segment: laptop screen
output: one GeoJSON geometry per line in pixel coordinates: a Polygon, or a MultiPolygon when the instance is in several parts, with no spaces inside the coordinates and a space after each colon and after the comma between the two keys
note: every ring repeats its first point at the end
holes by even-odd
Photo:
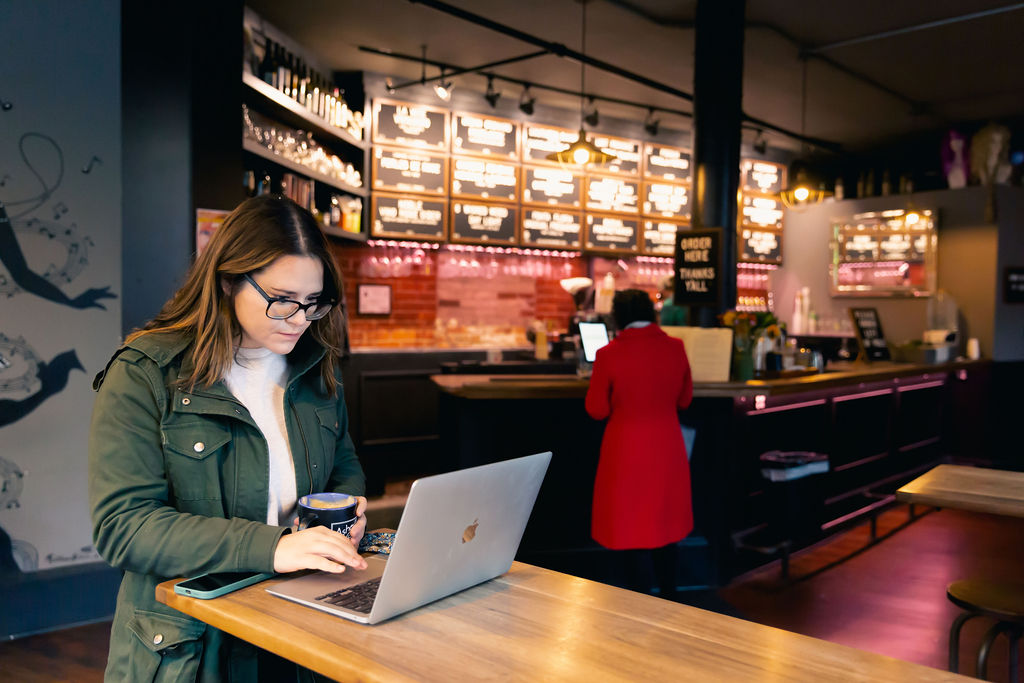
{"type": "Polygon", "coordinates": [[[580,322],[579,326],[581,343],[583,348],[584,358],[587,362],[593,363],[596,358],[596,354],[599,349],[609,343],[607,328],[603,322],[580,322]]]}

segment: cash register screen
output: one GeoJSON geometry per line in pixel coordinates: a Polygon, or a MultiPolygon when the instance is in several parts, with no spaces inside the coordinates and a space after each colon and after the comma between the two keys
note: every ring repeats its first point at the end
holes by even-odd
{"type": "Polygon", "coordinates": [[[588,362],[593,363],[596,358],[596,354],[599,349],[609,343],[607,328],[603,322],[579,322],[580,338],[584,354],[584,359],[588,362]]]}

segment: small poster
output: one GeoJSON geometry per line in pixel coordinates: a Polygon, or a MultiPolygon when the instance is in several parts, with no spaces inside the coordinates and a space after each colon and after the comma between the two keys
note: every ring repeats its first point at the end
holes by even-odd
{"type": "Polygon", "coordinates": [[[677,232],[675,259],[676,281],[672,300],[679,305],[702,305],[713,304],[717,302],[721,281],[719,269],[719,254],[721,242],[721,229],[716,228],[677,232]]]}

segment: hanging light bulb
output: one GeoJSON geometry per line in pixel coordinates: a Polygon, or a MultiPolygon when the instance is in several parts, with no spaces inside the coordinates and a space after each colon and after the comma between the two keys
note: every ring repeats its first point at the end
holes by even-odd
{"type": "Polygon", "coordinates": [[[814,188],[804,170],[800,169],[796,174],[795,182],[791,183],[788,188],[780,192],[780,199],[786,207],[793,209],[799,209],[811,204],[821,202],[828,193],[822,187],[814,188]]]}
{"type": "Polygon", "coordinates": [[[495,108],[497,103],[501,96],[501,92],[494,90],[493,77],[488,76],[487,90],[484,97],[491,107],[491,108],[495,108]]]}
{"type": "Polygon", "coordinates": [[[440,78],[434,87],[436,95],[442,100],[447,102],[451,99],[452,91],[452,83],[449,79],[447,82],[444,78],[445,71],[443,66],[441,69],[441,74],[440,78]]]}

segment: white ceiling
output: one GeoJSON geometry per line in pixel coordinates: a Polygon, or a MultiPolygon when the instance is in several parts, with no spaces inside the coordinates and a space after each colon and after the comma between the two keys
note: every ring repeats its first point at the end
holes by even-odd
{"type": "MultiPolygon", "coordinates": [[[[1020,35],[1024,26],[1024,4],[998,0],[864,0],[849,2],[808,0],[747,0],[743,98],[745,113],[794,132],[801,132],[801,47],[812,48],[863,37],[876,37],[819,53],[836,64],[813,58],[807,60],[806,134],[856,149],[876,146],[890,139],[922,131],[944,129],[953,123],[1024,116],[1024,75],[1020,35]],[[879,34],[933,22],[942,24],[886,37],[879,34]],[[1006,11],[970,19],[966,16],[1001,8],[1006,11]],[[852,71],[883,87],[877,87],[843,70],[852,71]]],[[[420,64],[359,51],[359,45],[417,56],[425,44],[429,59],[465,68],[536,51],[537,47],[408,0],[290,0],[248,0],[255,11],[310,50],[325,65],[336,70],[368,70],[408,79],[420,78],[420,64]]],[[[586,54],[692,94],[695,0],[588,0],[586,54]]],[[[548,41],[580,49],[581,3],[577,0],[449,0],[449,4],[548,41]]],[[[588,66],[586,91],[668,109],[691,111],[690,102],[588,66]]],[[[569,59],[550,55],[494,69],[497,74],[578,91],[580,64],[569,59]]],[[[579,103],[571,97],[538,90],[534,93],[543,104],[573,108],[579,103]]],[[[611,104],[599,107],[608,115],[643,120],[644,110],[611,104]]],[[[487,80],[476,73],[455,78],[455,87],[484,92],[487,80]]],[[[691,124],[688,118],[663,114],[663,125],[685,129],[691,124]]],[[[794,141],[768,132],[772,146],[796,148],[794,141]]],[[[519,86],[496,84],[509,97],[519,97],[519,86]]]]}

